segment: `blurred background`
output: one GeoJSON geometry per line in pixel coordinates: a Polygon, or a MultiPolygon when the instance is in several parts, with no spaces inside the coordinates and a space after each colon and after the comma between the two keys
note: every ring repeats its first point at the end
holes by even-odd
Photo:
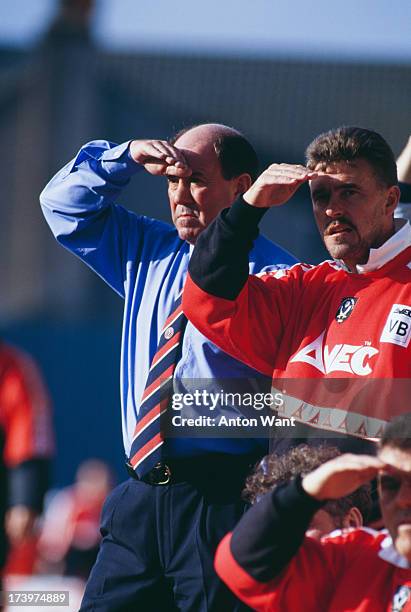
{"type": "MultiPolygon", "coordinates": [[[[0,166],[2,192],[0,230],[0,336],[28,350],[39,363],[52,396],[57,444],[53,475],[53,486],[62,487],[72,482],[79,464],[88,457],[103,459],[120,479],[124,478],[119,405],[119,356],[122,302],[103,282],[54,242],[39,211],[38,194],[49,179],[88,140],[99,138],[120,142],[133,138],[165,138],[187,124],[214,121],[234,126],[247,134],[259,153],[262,166],[277,161],[302,163],[305,147],[315,135],[339,124],[355,124],[381,131],[398,155],[405,142],[411,126],[411,3],[407,0],[349,0],[336,4],[328,1],[283,3],[275,0],[209,0],[205,3],[128,0],[16,0],[0,3],[0,136],[2,159],[0,166]]],[[[290,205],[265,218],[264,233],[305,261],[319,262],[325,255],[313,225],[307,192],[301,192],[290,205]]],[[[140,174],[125,192],[122,203],[134,211],[169,220],[165,181],[140,174]]]]}

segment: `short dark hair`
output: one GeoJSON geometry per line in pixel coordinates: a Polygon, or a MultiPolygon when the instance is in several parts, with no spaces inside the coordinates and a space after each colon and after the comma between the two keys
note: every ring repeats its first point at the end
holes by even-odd
{"type": "Polygon", "coordinates": [[[342,126],[319,135],[314,140],[306,149],[306,165],[312,171],[319,163],[324,169],[329,163],[344,161],[350,162],[356,159],[365,159],[371,166],[378,179],[388,186],[396,185],[398,183],[396,162],[393,151],[383,137],[376,132],[364,128],[349,126],[342,126]]]}
{"type": "MultiPolygon", "coordinates": [[[[226,126],[222,126],[222,132],[216,138],[213,145],[221,166],[222,174],[225,180],[230,180],[244,173],[250,174],[253,183],[259,174],[259,163],[256,151],[244,135],[232,128],[223,129],[226,126]]],[[[167,141],[173,145],[179,138],[192,129],[198,127],[203,124],[199,124],[184,128],[178,132],[167,141]]]]}
{"type": "MultiPolygon", "coordinates": [[[[325,445],[311,446],[304,444],[300,444],[283,455],[270,454],[265,456],[251,474],[247,477],[243,496],[246,500],[253,504],[263,495],[281,484],[288,482],[299,475],[304,476],[317,468],[324,463],[342,454],[337,447],[325,445]]],[[[365,484],[349,495],[339,499],[328,501],[322,508],[336,519],[339,527],[342,527],[342,520],[352,507],[358,507],[365,522],[370,514],[372,505],[371,498],[371,488],[369,484],[365,484]]]]}
{"type": "Polygon", "coordinates": [[[395,418],[386,425],[379,443],[380,450],[381,449],[387,446],[404,450],[411,450],[411,413],[406,413],[395,418]]]}

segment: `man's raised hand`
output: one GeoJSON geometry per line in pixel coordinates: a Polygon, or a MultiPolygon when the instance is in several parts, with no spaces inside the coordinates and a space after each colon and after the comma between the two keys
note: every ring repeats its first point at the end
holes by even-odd
{"type": "Polygon", "coordinates": [[[319,500],[336,499],[346,496],[353,492],[359,487],[374,478],[381,469],[390,469],[390,466],[383,462],[377,457],[366,455],[344,454],[323,464],[319,467],[305,476],[302,481],[302,486],[306,493],[319,500]]]}
{"type": "Polygon", "coordinates": [[[272,164],[262,173],[251,187],[243,196],[244,200],[251,205],[258,207],[268,207],[281,205],[290,199],[301,185],[309,180],[317,177],[317,173],[311,171],[302,165],[282,164],[272,164]]]}
{"type": "Polygon", "coordinates": [[[132,159],[137,163],[141,164],[150,174],[157,175],[170,175],[182,177],[191,175],[191,171],[181,151],[166,141],[160,140],[133,140],[130,144],[129,148],[132,159]]]}

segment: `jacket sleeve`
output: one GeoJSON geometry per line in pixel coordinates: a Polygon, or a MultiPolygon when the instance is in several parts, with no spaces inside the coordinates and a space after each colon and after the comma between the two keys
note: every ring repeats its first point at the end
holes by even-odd
{"type": "Polygon", "coordinates": [[[228,534],[219,545],[215,561],[216,570],[222,579],[238,597],[255,610],[289,610],[300,609],[303,600],[305,610],[316,610],[319,602],[326,608],[326,602],[332,591],[332,577],[336,565],[335,559],[329,558],[323,546],[318,542],[304,535],[314,514],[323,504],[305,494],[299,479],[278,487],[274,491],[267,494],[244,515],[232,534],[228,534]]]}
{"type": "Polygon", "coordinates": [[[183,308],[189,320],[207,337],[224,351],[264,374],[271,376],[283,331],[291,315],[291,305],[296,302],[294,295],[298,285],[292,272],[283,270],[255,276],[248,276],[248,255],[258,234],[258,223],[266,210],[250,206],[240,199],[229,209],[224,210],[216,220],[199,236],[191,260],[183,297],[183,308]]]}
{"type": "Polygon", "coordinates": [[[46,186],[40,196],[40,201],[45,218],[58,242],[79,257],[95,271],[115,290],[123,297],[125,292],[124,286],[129,251],[135,254],[140,251],[147,219],[123,208],[115,203],[122,190],[141,167],[129,155],[128,142],[118,146],[106,141],[92,141],[81,148],[77,156],[57,173],[46,186]]]}

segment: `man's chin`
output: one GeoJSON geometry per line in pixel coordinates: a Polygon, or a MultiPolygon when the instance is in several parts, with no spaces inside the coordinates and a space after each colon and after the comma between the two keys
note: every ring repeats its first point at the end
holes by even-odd
{"type": "Polygon", "coordinates": [[[195,243],[203,228],[195,227],[176,227],[180,239],[185,241],[191,244],[195,244],[195,243]]]}
{"type": "Polygon", "coordinates": [[[331,257],[335,259],[343,259],[346,257],[351,255],[355,247],[354,245],[342,240],[340,236],[338,234],[324,238],[324,243],[327,250],[331,257]]]}
{"type": "Polygon", "coordinates": [[[350,249],[348,248],[344,245],[330,245],[330,246],[326,244],[326,248],[331,257],[336,260],[341,260],[345,259],[350,252],[350,249]]]}
{"type": "Polygon", "coordinates": [[[411,563],[411,525],[404,526],[399,527],[396,539],[395,540],[395,547],[397,551],[411,563]]]}

